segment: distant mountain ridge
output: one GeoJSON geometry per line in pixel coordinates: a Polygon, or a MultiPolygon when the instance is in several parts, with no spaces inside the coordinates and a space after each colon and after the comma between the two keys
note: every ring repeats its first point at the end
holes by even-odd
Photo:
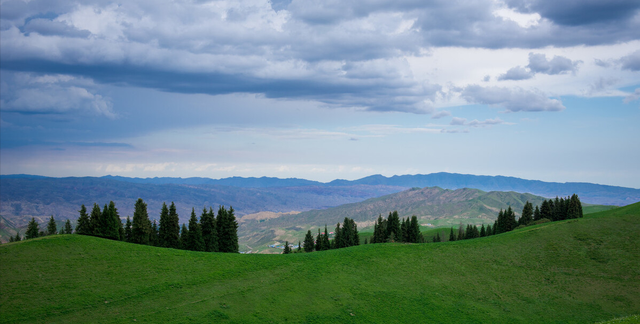
{"type": "MultiPolygon", "coordinates": [[[[132,178],[116,176],[105,176],[100,178],[132,183],[145,184],[216,185],[243,188],[278,188],[301,187],[339,187],[359,185],[388,186],[406,189],[414,187],[438,187],[446,189],[472,188],[487,191],[513,191],[523,193],[529,193],[549,198],[557,196],[567,196],[576,193],[585,203],[623,206],[640,201],[640,189],[589,183],[573,182],[562,183],[531,180],[505,176],[485,176],[441,172],[429,174],[405,175],[387,177],[380,175],[374,175],[355,180],[334,180],[328,183],[296,178],[289,178],[285,179],[270,177],[235,177],[219,179],[201,178],[173,178],[169,177],[155,178],[132,178]]],[[[1,175],[0,179],[23,178],[42,179],[47,177],[24,175],[1,175]]]]}

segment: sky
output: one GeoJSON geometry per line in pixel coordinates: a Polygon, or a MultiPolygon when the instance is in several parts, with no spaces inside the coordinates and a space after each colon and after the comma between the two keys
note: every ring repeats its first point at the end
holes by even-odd
{"type": "Polygon", "coordinates": [[[372,0],[236,0],[230,1],[178,0],[78,1],[56,0],[0,0],[0,173],[53,176],[204,177],[259,176],[307,178],[311,180],[356,179],[374,174],[393,175],[449,172],[481,175],[501,175],[554,182],[586,182],[640,188],[640,1],[606,0],[476,0],[472,1],[372,0]]]}

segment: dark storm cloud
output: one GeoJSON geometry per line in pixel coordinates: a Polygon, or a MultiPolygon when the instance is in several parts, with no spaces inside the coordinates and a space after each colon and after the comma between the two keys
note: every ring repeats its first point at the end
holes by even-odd
{"type": "Polygon", "coordinates": [[[618,23],[623,22],[632,18],[637,14],[640,8],[640,1],[636,0],[561,0],[557,1],[537,0],[506,0],[506,3],[511,7],[523,13],[537,13],[559,25],[576,26],[587,25],[599,23],[618,23]]]}

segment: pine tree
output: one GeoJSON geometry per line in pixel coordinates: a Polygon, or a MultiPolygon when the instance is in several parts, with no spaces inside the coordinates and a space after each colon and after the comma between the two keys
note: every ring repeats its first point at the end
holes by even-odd
{"type": "Polygon", "coordinates": [[[567,217],[568,219],[581,218],[582,216],[582,211],[581,204],[577,195],[573,194],[569,199],[568,197],[567,217]]]}
{"type": "Polygon", "coordinates": [[[96,233],[95,235],[102,237],[107,237],[109,224],[108,219],[110,218],[109,213],[108,206],[109,205],[105,204],[103,210],[100,214],[99,218],[98,219],[96,233]]]}
{"type": "Polygon", "coordinates": [[[104,226],[102,233],[104,237],[115,240],[120,240],[120,229],[121,223],[119,215],[116,207],[114,202],[110,201],[108,208],[103,216],[104,226]]]}
{"type": "Polygon", "coordinates": [[[507,231],[510,231],[517,227],[517,222],[515,218],[515,214],[512,209],[510,205],[505,213],[505,217],[507,222],[507,231]]]}
{"type": "Polygon", "coordinates": [[[206,207],[204,208],[201,215],[200,222],[202,229],[202,233],[204,245],[204,251],[209,252],[217,252],[218,248],[218,237],[215,216],[211,207],[207,213],[206,207]]]}
{"type": "Polygon", "coordinates": [[[414,214],[409,222],[409,219],[407,222],[407,242],[414,243],[419,243],[421,235],[418,220],[417,218],[414,214]]]}
{"type": "Polygon", "coordinates": [[[191,216],[189,222],[189,227],[188,232],[189,234],[187,238],[187,250],[196,251],[204,251],[204,242],[202,236],[202,231],[198,222],[194,208],[192,208],[191,216]]]}
{"type": "Polygon", "coordinates": [[[486,235],[486,230],[484,224],[482,224],[482,225],[479,236],[481,237],[485,237],[486,235]]]}
{"type": "Polygon", "coordinates": [[[289,242],[287,241],[285,241],[285,244],[283,254],[290,254],[291,252],[291,248],[289,246],[289,242]]]}
{"type": "Polygon", "coordinates": [[[132,243],[142,244],[149,245],[149,238],[151,231],[150,221],[148,217],[147,205],[140,197],[136,202],[134,210],[132,225],[132,243]]]}
{"type": "Polygon", "coordinates": [[[310,230],[309,229],[306,235],[305,234],[304,244],[304,248],[305,252],[312,252],[314,249],[314,241],[313,236],[310,230]]]}
{"type": "Polygon", "coordinates": [[[169,214],[166,231],[164,232],[165,236],[165,247],[180,249],[181,247],[180,237],[181,237],[180,231],[181,231],[179,219],[179,215],[177,213],[175,204],[172,202],[169,208],[169,214]]]}
{"type": "Polygon", "coordinates": [[[38,224],[32,216],[32,219],[28,224],[27,230],[25,234],[26,238],[26,239],[30,239],[37,238],[39,235],[39,226],[38,224]]]}
{"type": "Polygon", "coordinates": [[[188,248],[188,239],[189,235],[188,230],[185,224],[183,222],[182,227],[180,233],[179,239],[180,249],[187,250],[188,248]]]}
{"type": "Polygon", "coordinates": [[[331,247],[329,240],[329,233],[327,229],[327,225],[325,224],[324,234],[323,239],[323,247],[325,250],[329,250],[331,247]]]}
{"type": "Polygon", "coordinates": [[[219,240],[218,239],[219,249],[220,252],[234,253],[238,253],[239,249],[238,242],[238,238],[237,234],[238,224],[235,217],[233,207],[230,207],[227,211],[222,205],[218,212],[218,220],[217,220],[219,240]]]}
{"type": "Polygon", "coordinates": [[[101,213],[99,205],[96,203],[94,203],[90,217],[90,223],[91,231],[90,235],[99,236],[100,226],[101,213]]]}
{"type": "Polygon", "coordinates": [[[387,232],[386,234],[387,238],[392,234],[390,233],[394,233],[394,240],[398,240],[399,237],[401,237],[400,224],[399,216],[397,210],[392,213],[390,212],[388,217],[387,224],[387,229],[386,227],[387,232]]]}
{"type": "Polygon", "coordinates": [[[364,243],[365,245],[368,244],[367,238],[365,238],[364,243]]]}
{"type": "Polygon", "coordinates": [[[298,246],[297,252],[301,252],[302,247],[301,242],[302,241],[299,241],[298,246]]]}
{"type": "Polygon", "coordinates": [[[547,219],[552,220],[552,216],[551,205],[550,201],[544,200],[541,205],[540,210],[540,215],[541,219],[547,219]]]}
{"type": "Polygon", "coordinates": [[[47,235],[53,235],[57,234],[57,226],[55,221],[52,215],[51,216],[47,226],[47,235]]]}
{"type": "Polygon", "coordinates": [[[489,223],[486,228],[486,236],[494,235],[493,234],[493,230],[491,225],[489,223]]]}
{"type": "Polygon", "coordinates": [[[168,247],[169,225],[170,222],[169,217],[169,211],[167,206],[164,201],[161,210],[159,219],[158,240],[158,245],[162,247],[168,247]]]}
{"type": "Polygon", "coordinates": [[[133,239],[132,234],[132,224],[129,216],[127,216],[126,223],[124,230],[124,236],[125,236],[124,240],[127,242],[132,242],[133,239]]]}
{"type": "Polygon", "coordinates": [[[381,215],[379,215],[378,219],[375,224],[374,227],[374,232],[372,240],[371,244],[372,243],[384,243],[386,242],[388,237],[387,234],[387,220],[383,219],[381,215]]]}
{"type": "Polygon", "coordinates": [[[542,217],[541,218],[541,213],[539,207],[536,205],[533,215],[533,220],[536,221],[540,220],[542,217]]]}
{"type": "Polygon", "coordinates": [[[69,219],[67,219],[66,223],[65,221],[64,232],[66,234],[72,234],[73,230],[69,219]]]}
{"type": "Polygon", "coordinates": [[[449,241],[455,241],[456,239],[453,229],[453,228],[452,226],[450,230],[449,241]]]}
{"type": "Polygon", "coordinates": [[[463,240],[465,238],[465,234],[466,234],[463,227],[462,223],[460,223],[458,229],[458,233],[456,237],[457,240],[463,240]]]}
{"type": "Polygon", "coordinates": [[[154,220],[151,227],[151,230],[149,238],[149,244],[153,246],[159,246],[159,229],[156,220],[154,220]]]}
{"type": "Polygon", "coordinates": [[[505,211],[504,213],[502,209],[500,209],[496,222],[496,231],[497,233],[501,233],[506,232],[506,228],[505,211]]]}
{"type": "Polygon", "coordinates": [[[319,227],[318,229],[318,234],[315,241],[315,250],[318,251],[322,251],[323,249],[323,233],[322,235],[319,227]]]}
{"type": "Polygon", "coordinates": [[[87,212],[85,205],[83,205],[85,204],[81,205],[81,209],[79,211],[80,215],[77,222],[76,231],[77,234],[86,235],[90,235],[92,234],[91,225],[91,221],[87,212]]]}
{"type": "Polygon", "coordinates": [[[518,221],[518,225],[527,225],[533,221],[533,206],[528,200],[523,207],[522,215],[518,221]]]}
{"type": "Polygon", "coordinates": [[[404,217],[401,222],[401,227],[400,225],[401,232],[401,236],[400,241],[404,242],[408,242],[408,231],[407,222],[404,217]]]}
{"type": "Polygon", "coordinates": [[[19,230],[16,234],[15,238],[13,240],[14,242],[18,242],[21,241],[21,237],[19,233],[19,230]]]}

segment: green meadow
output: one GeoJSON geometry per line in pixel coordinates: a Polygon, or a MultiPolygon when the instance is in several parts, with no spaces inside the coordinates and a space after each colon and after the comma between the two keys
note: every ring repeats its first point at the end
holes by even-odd
{"type": "Polygon", "coordinates": [[[204,323],[518,323],[593,323],[605,321],[631,323],[640,310],[640,202],[628,206],[586,215],[585,218],[537,225],[490,237],[443,243],[413,244],[371,244],[329,251],[283,255],[247,255],[197,252],[158,248],[78,235],[59,235],[0,245],[0,323],[112,323],[204,323]]]}

